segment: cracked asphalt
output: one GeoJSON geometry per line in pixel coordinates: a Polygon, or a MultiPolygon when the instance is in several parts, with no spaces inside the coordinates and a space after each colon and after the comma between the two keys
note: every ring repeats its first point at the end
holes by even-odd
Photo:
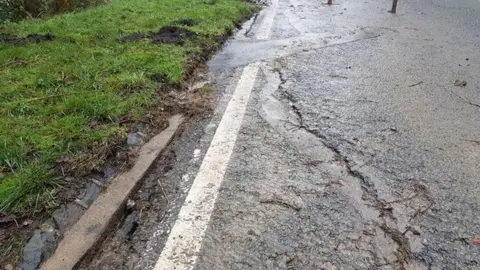
{"type": "Polygon", "coordinates": [[[139,194],[163,181],[148,198],[148,207],[142,210],[129,239],[106,240],[105,248],[83,269],[151,269],[160,253],[175,219],[244,66],[259,61],[260,69],[202,246],[194,269],[480,269],[480,246],[471,243],[480,233],[480,1],[472,0],[400,0],[396,15],[388,13],[390,1],[369,0],[365,1],[342,0],[328,6],[317,0],[279,0],[269,40],[256,40],[254,35],[265,14],[261,13],[241,30],[209,64],[211,78],[216,84],[219,106],[211,117],[190,125],[179,140],[171,148],[170,155],[159,162],[149,175],[139,194]]]}

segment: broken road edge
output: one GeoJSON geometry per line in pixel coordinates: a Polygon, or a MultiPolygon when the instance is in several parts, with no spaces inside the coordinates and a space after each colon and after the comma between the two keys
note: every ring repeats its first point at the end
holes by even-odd
{"type": "Polygon", "coordinates": [[[101,194],[76,223],[65,233],[54,254],[41,265],[40,269],[45,270],[65,270],[74,269],[87,255],[93,251],[109,232],[110,227],[116,222],[125,205],[128,198],[136,189],[152,164],[163,152],[181,130],[180,128],[185,121],[185,116],[178,114],[169,118],[169,126],[141,147],[137,160],[132,168],[128,171],[116,177],[108,187],[105,192],[101,194]]]}

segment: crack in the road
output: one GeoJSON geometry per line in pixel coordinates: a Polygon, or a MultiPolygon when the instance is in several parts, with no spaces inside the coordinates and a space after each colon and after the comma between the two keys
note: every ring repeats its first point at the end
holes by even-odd
{"type": "MultiPolygon", "coordinates": [[[[362,201],[364,205],[359,208],[363,216],[375,229],[368,235],[373,246],[369,253],[376,268],[389,265],[397,269],[407,269],[413,261],[413,255],[412,244],[415,248],[414,238],[422,235],[413,224],[417,218],[425,214],[432,206],[434,202],[426,187],[421,184],[415,184],[398,199],[388,201],[380,197],[380,194],[376,187],[374,180],[360,171],[371,161],[365,163],[360,166],[346,154],[342,147],[344,142],[348,143],[352,148],[358,145],[346,139],[336,137],[330,138],[328,134],[323,134],[321,129],[314,129],[310,127],[304,114],[301,102],[288,90],[290,83],[281,62],[277,62],[270,68],[263,68],[267,79],[266,87],[262,93],[262,107],[265,114],[261,114],[275,129],[284,129],[281,133],[295,141],[305,135],[294,135],[299,131],[309,134],[318,139],[320,145],[330,152],[331,156],[328,160],[319,160],[312,164],[305,162],[306,166],[311,169],[312,165],[317,167],[324,163],[329,163],[338,167],[338,171],[358,181],[353,188],[359,191],[359,194],[352,194],[354,200],[362,201]],[[276,92],[283,102],[278,100],[274,95],[276,92]],[[385,240],[389,243],[385,247],[385,240]],[[406,216],[409,212],[412,216],[406,216]]],[[[276,201],[271,203],[278,204],[285,207],[292,208],[288,205],[276,201]]],[[[344,184],[339,182],[339,188],[343,190],[344,184]]],[[[366,252],[364,246],[356,249],[366,252]]],[[[350,193],[349,188],[350,184],[346,187],[345,192],[350,193]]],[[[390,128],[389,132],[396,132],[396,128],[390,128]]],[[[362,150],[357,149],[362,155],[367,156],[362,150]]]]}
{"type": "Polygon", "coordinates": [[[299,211],[303,208],[302,207],[297,205],[295,205],[286,201],[278,199],[263,199],[265,200],[260,200],[260,203],[267,204],[271,204],[278,205],[283,207],[292,209],[298,212],[299,211]]]}
{"type": "Polygon", "coordinates": [[[410,245],[407,237],[398,230],[398,229],[387,226],[386,222],[384,220],[384,223],[379,225],[383,232],[389,236],[397,245],[397,253],[396,251],[394,255],[397,257],[397,263],[398,261],[401,265],[400,267],[402,270],[405,269],[405,264],[409,263],[412,257],[412,253],[410,245]]]}
{"type": "Polygon", "coordinates": [[[451,90],[447,89],[443,86],[442,86],[437,83],[436,85],[440,88],[447,92],[451,92],[450,93],[458,98],[464,102],[465,104],[480,108],[480,104],[474,103],[460,95],[451,90]]]}
{"type": "MultiPolygon", "coordinates": [[[[339,165],[344,167],[346,172],[351,176],[359,181],[363,193],[362,200],[370,202],[367,206],[373,207],[379,211],[379,220],[375,221],[375,225],[379,227],[386,235],[396,243],[397,248],[393,255],[398,259],[383,265],[379,261],[378,255],[374,254],[374,260],[377,266],[392,264],[398,264],[400,269],[405,269],[405,265],[409,263],[412,257],[412,251],[408,239],[405,234],[393,226],[387,225],[393,222],[395,225],[396,219],[393,214],[393,208],[390,203],[380,199],[377,191],[373,183],[359,171],[353,168],[347,156],[345,156],[337,146],[329,142],[326,136],[322,134],[317,130],[312,129],[307,126],[301,110],[296,104],[296,100],[287,91],[282,91],[283,95],[288,102],[290,107],[298,119],[299,124],[290,123],[318,138],[321,143],[327,148],[333,152],[339,165]]],[[[272,71],[276,72],[280,80],[276,90],[281,90],[287,81],[281,69],[277,68],[272,71]]],[[[427,208],[424,212],[428,210],[427,208]]]]}
{"type": "Polygon", "coordinates": [[[477,104],[472,102],[461,96],[457,94],[452,91],[453,94],[459,98],[465,103],[472,106],[480,108],[480,104],[477,104]]]}
{"type": "Polygon", "coordinates": [[[401,269],[404,269],[404,265],[408,263],[412,257],[412,251],[408,240],[406,236],[396,228],[387,225],[387,220],[397,221],[393,214],[393,208],[390,204],[379,198],[378,194],[373,184],[363,175],[358,171],[353,169],[347,157],[343,155],[337,147],[325,141],[325,136],[321,135],[319,136],[317,132],[306,127],[302,127],[308,132],[318,137],[324,145],[335,153],[337,157],[339,157],[348,174],[360,181],[360,185],[363,191],[362,199],[365,201],[369,201],[374,204],[368,204],[379,211],[379,218],[381,219],[376,225],[380,227],[384,233],[388,235],[397,245],[397,252],[394,254],[397,258],[397,262],[401,263],[401,269]]]}
{"type": "MultiPolygon", "coordinates": [[[[353,169],[348,159],[348,157],[344,156],[338,148],[332,144],[325,141],[325,136],[319,135],[317,131],[307,128],[304,124],[300,128],[316,136],[322,143],[326,147],[335,153],[335,154],[339,159],[349,175],[359,180],[363,191],[362,199],[365,201],[369,201],[374,204],[368,204],[379,211],[379,218],[381,219],[376,225],[380,227],[384,233],[390,237],[397,245],[397,250],[394,255],[398,258],[396,262],[401,264],[400,269],[405,269],[404,265],[408,264],[412,257],[412,252],[407,236],[396,228],[388,225],[388,220],[396,221],[396,219],[393,215],[393,207],[387,202],[379,198],[378,194],[373,184],[363,175],[358,171],[353,169]]],[[[297,108],[297,113],[302,114],[297,108]]]]}

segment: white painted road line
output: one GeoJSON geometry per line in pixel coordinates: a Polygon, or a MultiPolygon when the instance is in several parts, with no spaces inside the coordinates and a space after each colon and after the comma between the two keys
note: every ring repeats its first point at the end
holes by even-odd
{"type": "MultiPolygon", "coordinates": [[[[213,211],[216,199],[227,168],[246,109],[251,92],[253,88],[260,64],[256,62],[245,67],[232,97],[221,120],[200,168],[168,238],[164,248],[153,270],[192,270],[195,266],[198,255],[202,245],[203,238],[213,211]]],[[[279,0],[273,0],[271,6],[266,10],[266,14],[256,34],[257,39],[268,39],[270,34],[279,0]]]]}
{"type": "Polygon", "coordinates": [[[170,234],[162,253],[155,266],[154,270],[190,270],[194,268],[197,257],[201,247],[203,238],[213,211],[218,192],[221,184],[236,141],[237,135],[242,123],[251,92],[253,88],[259,67],[259,63],[254,63],[245,67],[232,97],[228,105],[212,141],[197,175],[189,192],[184,204],[181,209],[177,220],[170,234]]]}
{"type": "Polygon", "coordinates": [[[256,38],[262,40],[268,40],[270,35],[271,29],[273,25],[276,12],[278,5],[278,0],[272,0],[272,4],[267,8],[265,17],[264,18],[262,23],[258,29],[256,33],[256,38]]]}

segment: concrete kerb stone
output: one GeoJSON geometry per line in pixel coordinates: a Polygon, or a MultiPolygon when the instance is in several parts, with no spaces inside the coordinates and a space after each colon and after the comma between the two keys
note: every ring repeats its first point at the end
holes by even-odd
{"type": "Polygon", "coordinates": [[[184,119],[182,115],[174,115],[169,120],[169,127],[153,138],[141,147],[138,159],[132,169],[127,172],[122,174],[115,178],[107,189],[105,193],[101,194],[80,219],[65,234],[54,254],[46,261],[42,265],[40,269],[45,270],[64,270],[73,269],[103,238],[105,233],[108,232],[109,226],[115,221],[118,214],[123,207],[127,199],[157,157],[173,138],[184,119]]]}

